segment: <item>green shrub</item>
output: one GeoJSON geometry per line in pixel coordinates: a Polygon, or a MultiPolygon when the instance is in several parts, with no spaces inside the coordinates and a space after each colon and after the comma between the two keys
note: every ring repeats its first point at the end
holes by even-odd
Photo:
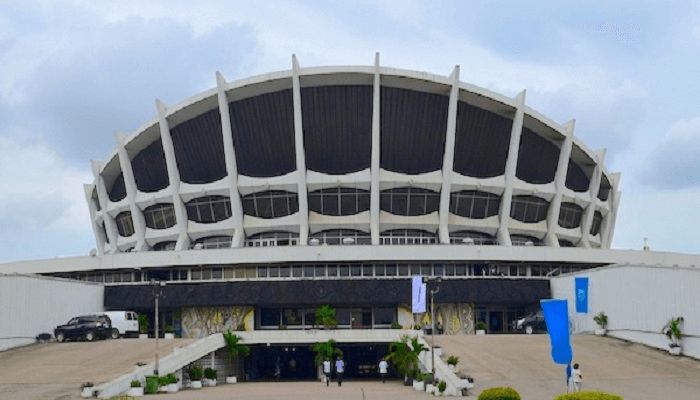
{"type": "Polygon", "coordinates": [[[144,393],[147,394],[154,394],[158,392],[158,391],[160,380],[158,376],[146,376],[146,383],[144,389],[144,393]]]}
{"type": "Polygon", "coordinates": [[[601,392],[587,391],[583,392],[559,395],[555,400],[623,400],[623,398],[617,395],[601,392]]]}
{"type": "Polygon", "coordinates": [[[432,373],[424,373],[422,376],[422,381],[426,383],[427,384],[432,384],[434,379],[432,373]]]}
{"type": "Polygon", "coordinates": [[[204,377],[207,379],[213,380],[217,378],[217,371],[214,369],[210,368],[206,368],[204,371],[204,377]]]}
{"type": "Polygon", "coordinates": [[[447,385],[445,381],[440,381],[437,386],[440,393],[444,392],[446,389],[447,385]]]}
{"type": "Polygon", "coordinates": [[[479,396],[477,400],[521,400],[519,393],[513,389],[509,387],[495,387],[484,390],[479,396]]]}
{"type": "Polygon", "coordinates": [[[197,366],[191,366],[188,370],[188,374],[190,378],[190,380],[194,381],[198,381],[202,379],[203,375],[203,371],[201,367],[197,366]]]}
{"type": "Polygon", "coordinates": [[[456,366],[459,362],[459,357],[452,355],[450,356],[449,356],[447,360],[447,364],[450,365],[456,366]]]}
{"type": "Polygon", "coordinates": [[[487,329],[487,324],[483,321],[477,321],[475,325],[475,330],[482,330],[486,331],[487,329]]]}
{"type": "Polygon", "coordinates": [[[403,327],[397,322],[392,322],[391,327],[391,329],[403,329],[403,327]]]}
{"type": "Polygon", "coordinates": [[[171,374],[166,375],[166,383],[169,384],[175,384],[178,382],[178,378],[177,377],[174,373],[169,373],[171,374]]]}
{"type": "Polygon", "coordinates": [[[132,380],[130,384],[130,387],[135,388],[137,388],[141,387],[141,382],[138,380],[132,380]]]}

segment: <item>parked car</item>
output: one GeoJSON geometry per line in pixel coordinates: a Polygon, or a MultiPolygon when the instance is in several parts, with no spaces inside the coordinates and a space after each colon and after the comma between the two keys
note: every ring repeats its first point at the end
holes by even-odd
{"type": "Polygon", "coordinates": [[[70,320],[64,325],[57,326],[53,333],[58,342],[62,342],[66,340],[78,340],[83,339],[87,341],[92,341],[98,338],[119,338],[119,331],[115,328],[113,328],[109,317],[105,315],[88,315],[75,317],[70,320]]]}
{"type": "Polygon", "coordinates": [[[518,320],[514,321],[514,329],[517,331],[523,332],[527,334],[531,334],[535,332],[547,332],[547,328],[542,310],[537,312],[530,314],[518,320]]]}
{"type": "Polygon", "coordinates": [[[124,337],[129,336],[138,336],[139,332],[138,317],[137,313],[132,311],[106,311],[97,315],[107,315],[111,321],[111,324],[113,328],[118,330],[120,336],[124,337]]]}

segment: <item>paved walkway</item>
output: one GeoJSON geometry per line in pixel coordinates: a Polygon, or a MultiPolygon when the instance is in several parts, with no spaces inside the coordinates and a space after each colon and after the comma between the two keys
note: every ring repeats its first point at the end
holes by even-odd
{"type": "MultiPolygon", "coordinates": [[[[581,364],[584,389],[609,391],[621,395],[627,400],[700,399],[700,362],[686,357],[674,357],[665,352],[611,338],[577,334],[573,339],[574,361],[581,364]]],[[[442,345],[445,355],[456,355],[460,357],[459,369],[475,378],[477,387],[475,393],[492,386],[510,386],[518,390],[524,400],[548,400],[565,391],[565,367],[552,364],[548,335],[495,335],[471,336],[436,336],[436,344],[442,345]]]]}

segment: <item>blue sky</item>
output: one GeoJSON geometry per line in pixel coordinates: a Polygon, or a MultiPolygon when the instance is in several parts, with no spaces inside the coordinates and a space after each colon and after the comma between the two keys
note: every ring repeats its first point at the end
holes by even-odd
{"type": "Polygon", "coordinates": [[[86,254],[95,246],[81,184],[91,182],[89,159],[105,159],[115,146],[115,132],[131,133],[155,115],[154,98],[173,104],[215,85],[214,72],[219,70],[230,80],[291,67],[291,53],[297,53],[301,66],[371,64],[377,50],[384,65],[448,75],[455,64],[461,65],[461,80],[511,96],[527,88],[527,104],[561,123],[576,118],[576,133],[591,149],[608,148],[606,164],[611,172],[622,172],[622,200],[612,247],[640,249],[646,236],[653,250],[700,253],[697,229],[700,224],[700,12],[699,3],[627,1],[586,4],[582,2],[472,2],[364,1],[352,2],[215,2],[133,1],[52,1],[0,2],[0,261],[86,254]]]}

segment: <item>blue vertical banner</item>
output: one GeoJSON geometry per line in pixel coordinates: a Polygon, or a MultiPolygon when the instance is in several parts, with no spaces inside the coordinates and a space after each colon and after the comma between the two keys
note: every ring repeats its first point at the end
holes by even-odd
{"type": "Polygon", "coordinates": [[[412,276],[412,313],[426,313],[426,285],[423,281],[421,276],[412,276]]]}
{"type": "Polygon", "coordinates": [[[575,277],[575,295],[576,313],[588,313],[588,303],[589,293],[588,289],[589,283],[589,277],[575,277]]]}
{"type": "Polygon", "coordinates": [[[568,305],[567,300],[557,299],[550,300],[540,300],[551,344],[551,355],[554,363],[564,365],[568,365],[573,358],[573,352],[570,339],[568,312],[568,305]]]}

